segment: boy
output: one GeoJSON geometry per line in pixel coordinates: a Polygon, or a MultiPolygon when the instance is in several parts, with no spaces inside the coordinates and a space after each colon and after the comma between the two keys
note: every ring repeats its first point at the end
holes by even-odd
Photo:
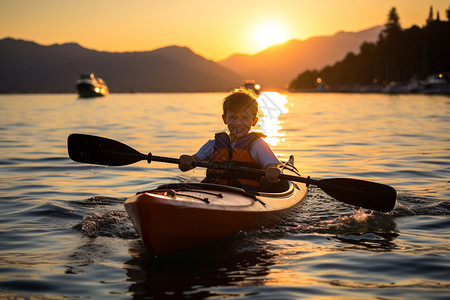
{"type": "MultiPolygon", "coordinates": [[[[251,92],[245,89],[237,89],[227,96],[223,102],[223,113],[222,117],[224,124],[228,125],[229,134],[225,132],[217,133],[214,139],[209,141],[201,147],[199,151],[192,156],[188,155],[184,155],[180,156],[179,169],[184,172],[192,169],[192,161],[221,162],[230,162],[237,166],[265,169],[265,176],[268,181],[272,183],[277,182],[280,174],[280,169],[276,166],[281,164],[265,141],[260,138],[265,136],[262,133],[250,132],[251,127],[255,126],[258,120],[256,116],[258,111],[258,105],[255,95],[251,92]]],[[[203,182],[223,184],[240,187],[248,191],[257,191],[260,186],[259,178],[233,173],[229,171],[210,168],[208,168],[206,177],[203,182]]]]}

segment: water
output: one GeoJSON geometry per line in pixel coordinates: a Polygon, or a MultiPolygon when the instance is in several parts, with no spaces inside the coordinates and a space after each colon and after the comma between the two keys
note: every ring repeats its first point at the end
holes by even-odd
{"type": "Polygon", "coordinates": [[[394,210],[387,214],[357,209],[332,199],[313,186],[306,202],[287,220],[275,229],[234,235],[190,253],[166,257],[155,257],[145,250],[123,208],[124,200],[136,192],[168,182],[202,179],[204,169],[181,174],[175,165],[143,162],[121,167],[103,167],[76,163],[67,158],[66,139],[70,133],[94,134],[119,140],[142,152],[171,157],[193,153],[216,132],[226,129],[220,118],[220,105],[223,94],[113,94],[104,99],[82,100],[71,94],[0,95],[0,298],[52,299],[57,298],[131,299],[178,298],[332,299],[336,298],[357,299],[450,299],[450,195],[449,191],[450,159],[450,98],[445,96],[352,94],[288,94],[283,113],[274,123],[261,123],[259,127],[267,131],[275,153],[284,159],[293,154],[303,174],[316,178],[351,177],[392,185],[398,192],[398,202],[394,210]]]}

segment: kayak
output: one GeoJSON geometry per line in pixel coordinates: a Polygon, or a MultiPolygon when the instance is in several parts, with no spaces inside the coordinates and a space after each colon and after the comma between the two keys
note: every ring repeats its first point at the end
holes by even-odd
{"type": "MultiPolygon", "coordinates": [[[[124,206],[136,230],[139,234],[146,248],[157,255],[163,255],[190,251],[211,242],[241,231],[249,231],[265,229],[274,227],[290,215],[292,209],[305,199],[308,191],[307,185],[303,183],[295,183],[285,180],[281,180],[277,183],[273,184],[267,190],[258,192],[247,192],[240,188],[208,183],[174,183],[163,185],[151,190],[139,193],[127,199],[124,206]]],[[[292,156],[281,168],[283,174],[300,175],[294,164],[294,158],[292,156]]]]}
{"type": "MultiPolygon", "coordinates": [[[[274,227],[291,214],[293,208],[305,199],[308,191],[308,185],[315,185],[335,199],[347,204],[383,212],[389,212],[395,207],[397,192],[392,186],[353,178],[334,178],[317,180],[301,177],[294,165],[293,156],[281,167],[282,171],[279,182],[263,188],[259,192],[251,193],[239,188],[221,185],[204,183],[189,183],[167,184],[152,190],[139,193],[125,201],[125,208],[134,226],[146,247],[151,251],[159,255],[188,251],[199,247],[207,243],[240,231],[248,231],[274,227]]],[[[69,157],[76,162],[109,166],[122,166],[145,160],[149,163],[154,161],[177,164],[181,161],[174,158],[144,154],[123,143],[107,138],[82,134],[70,134],[67,141],[69,157]]],[[[260,176],[264,176],[264,170],[202,162],[195,162],[196,167],[211,167],[260,176]]]]}

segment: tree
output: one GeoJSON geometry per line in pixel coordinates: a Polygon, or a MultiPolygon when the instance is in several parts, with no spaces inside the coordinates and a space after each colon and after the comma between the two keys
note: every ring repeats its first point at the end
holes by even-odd
{"type": "Polygon", "coordinates": [[[388,36],[392,34],[393,34],[397,33],[401,31],[400,19],[395,7],[394,7],[389,11],[388,15],[388,19],[385,25],[384,33],[388,36]]]}
{"type": "Polygon", "coordinates": [[[429,15],[426,21],[426,24],[429,25],[433,22],[433,8],[431,5],[430,8],[429,15]]]}

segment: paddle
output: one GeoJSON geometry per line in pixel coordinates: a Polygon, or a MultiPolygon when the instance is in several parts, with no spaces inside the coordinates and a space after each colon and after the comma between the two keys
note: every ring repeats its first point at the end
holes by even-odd
{"type": "MultiPolygon", "coordinates": [[[[389,212],[394,208],[396,200],[396,190],[387,185],[356,179],[346,178],[337,178],[316,180],[304,177],[282,174],[278,177],[282,179],[310,184],[317,186],[329,195],[339,201],[349,204],[378,211],[389,212]]],[[[155,156],[150,153],[146,155],[141,153],[127,145],[111,139],[96,136],[80,134],[71,134],[68,138],[68,152],[71,159],[77,162],[110,166],[120,166],[132,164],[142,160],[147,160],[148,163],[155,161],[178,164],[180,159],[155,156]]],[[[194,162],[192,166],[205,167],[212,167],[218,169],[225,169],[233,171],[264,176],[265,170],[236,167],[225,164],[198,162],[194,162]]]]}

